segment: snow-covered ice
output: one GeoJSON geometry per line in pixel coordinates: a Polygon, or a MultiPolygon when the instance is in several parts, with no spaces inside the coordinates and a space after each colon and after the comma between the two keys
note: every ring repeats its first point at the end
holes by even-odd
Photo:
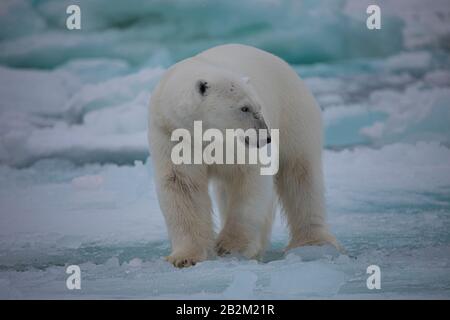
{"type": "Polygon", "coordinates": [[[450,298],[450,55],[447,41],[450,35],[450,8],[446,1],[379,1],[383,14],[383,28],[377,34],[365,29],[366,1],[263,1],[255,8],[255,0],[243,2],[217,1],[221,13],[203,1],[148,2],[133,0],[124,5],[121,1],[81,1],[84,31],[71,33],[64,29],[65,1],[43,1],[7,0],[0,4],[0,227],[0,298],[190,298],[195,299],[350,298],[450,298]],[[277,216],[269,248],[261,262],[237,257],[216,258],[186,269],[175,269],[163,259],[171,251],[166,229],[155,193],[146,138],[147,108],[152,89],[170,64],[205,48],[224,42],[241,42],[259,46],[282,56],[297,70],[312,90],[323,109],[325,141],[324,161],[328,218],[331,228],[345,249],[341,254],[330,247],[306,247],[283,252],[288,236],[281,214],[277,216]],[[82,290],[67,290],[65,268],[72,264],[80,265],[82,290]],[[366,285],[369,265],[378,265],[381,270],[381,290],[369,290],[366,285]]]}

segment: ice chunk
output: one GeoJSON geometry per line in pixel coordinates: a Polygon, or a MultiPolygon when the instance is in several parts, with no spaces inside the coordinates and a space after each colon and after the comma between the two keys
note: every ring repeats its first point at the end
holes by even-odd
{"type": "Polygon", "coordinates": [[[388,58],[385,62],[384,67],[392,71],[411,70],[421,69],[425,69],[430,67],[432,57],[430,53],[425,51],[418,51],[414,52],[406,52],[395,55],[388,58]]]}
{"type": "Polygon", "coordinates": [[[270,278],[270,289],[275,294],[280,295],[280,298],[287,298],[291,296],[306,296],[311,297],[332,296],[339,292],[340,287],[346,282],[346,276],[344,272],[338,270],[331,265],[324,264],[320,262],[311,262],[305,263],[297,262],[287,266],[281,266],[272,272],[270,278]]]}
{"type": "Polygon", "coordinates": [[[373,92],[370,97],[372,105],[372,110],[383,112],[389,115],[385,123],[382,125],[375,123],[361,130],[361,133],[368,136],[378,143],[390,143],[394,141],[405,141],[409,142],[420,141],[438,141],[447,143],[450,142],[450,128],[448,124],[450,121],[450,88],[431,88],[421,87],[416,84],[408,87],[404,92],[400,92],[388,89],[373,92]]]}
{"type": "Polygon", "coordinates": [[[240,271],[233,274],[233,279],[230,285],[224,290],[223,295],[225,299],[251,299],[255,297],[253,292],[257,280],[257,276],[255,273],[248,271],[240,271]]]}
{"type": "Polygon", "coordinates": [[[73,75],[66,73],[31,70],[21,70],[6,68],[0,66],[0,94],[2,98],[0,102],[0,112],[11,111],[25,111],[30,113],[61,114],[64,110],[64,106],[66,102],[79,87],[78,79],[73,75]]]}
{"type": "Polygon", "coordinates": [[[95,189],[100,187],[103,183],[103,177],[99,175],[90,175],[86,176],[83,176],[75,178],[72,180],[72,184],[75,188],[84,189],[95,189]]]}
{"type": "Polygon", "coordinates": [[[147,129],[147,112],[151,88],[163,72],[162,68],[146,69],[134,74],[128,74],[98,83],[80,84],[78,78],[63,71],[48,72],[38,71],[18,71],[0,67],[0,77],[5,85],[0,87],[0,93],[4,96],[0,105],[1,123],[0,151],[0,162],[12,165],[27,166],[41,159],[54,157],[68,159],[78,163],[96,162],[132,163],[136,160],[145,160],[148,154],[147,129]],[[83,119],[82,123],[66,122],[67,113],[72,121],[83,119]],[[53,114],[51,118],[44,115],[53,114]],[[67,77],[71,81],[64,81],[67,77]]]}
{"type": "Polygon", "coordinates": [[[335,258],[339,256],[339,253],[335,247],[331,245],[325,245],[321,246],[305,246],[291,249],[285,254],[299,256],[302,261],[309,261],[323,259],[335,258]]]}

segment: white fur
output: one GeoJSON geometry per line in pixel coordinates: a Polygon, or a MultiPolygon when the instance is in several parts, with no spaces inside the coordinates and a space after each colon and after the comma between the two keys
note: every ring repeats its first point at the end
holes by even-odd
{"type": "Polygon", "coordinates": [[[325,221],[324,197],[321,153],[322,149],[322,127],[320,110],[310,92],[289,65],[274,55],[252,47],[240,45],[224,45],[207,50],[194,57],[181,61],[169,69],[153,92],[150,106],[149,139],[151,156],[154,167],[159,201],[166,220],[172,244],[172,253],[167,259],[178,267],[188,266],[207,258],[210,253],[238,252],[250,258],[260,256],[269,237],[275,204],[275,189],[286,215],[291,237],[287,249],[305,245],[330,243],[337,246],[336,240],[328,231],[325,221]],[[262,128],[265,122],[270,129],[280,129],[280,167],[276,176],[260,176],[258,165],[174,165],[169,157],[174,143],[170,141],[171,132],[178,127],[192,130],[194,120],[202,120],[204,128],[232,129],[262,128]],[[222,230],[216,239],[213,231],[211,202],[208,192],[208,185],[212,181],[222,220],[222,230]],[[242,116],[238,108],[248,104],[258,118],[242,116]],[[205,96],[200,95],[197,87],[200,80],[209,84],[205,96]]]}

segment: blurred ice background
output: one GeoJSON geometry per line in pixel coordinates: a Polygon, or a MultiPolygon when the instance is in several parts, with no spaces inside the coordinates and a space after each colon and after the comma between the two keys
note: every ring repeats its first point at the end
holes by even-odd
{"type": "Polygon", "coordinates": [[[382,29],[373,31],[366,29],[366,8],[372,1],[191,0],[121,1],[1,0],[0,12],[0,298],[429,298],[450,298],[450,4],[448,0],[378,0],[382,15],[382,29]],[[222,258],[201,263],[192,268],[177,270],[162,259],[170,250],[164,222],[157,203],[147,151],[146,132],[147,106],[152,89],[165,69],[173,63],[214,45],[232,42],[250,44],[279,55],[290,63],[307,82],[323,109],[326,137],[325,164],[328,214],[332,229],[349,254],[337,256],[327,248],[305,247],[283,256],[282,249],[287,240],[287,231],[279,217],[274,228],[271,245],[263,262],[243,260],[237,257],[222,258]],[[82,15],[82,31],[70,31],[65,28],[66,6],[80,4],[82,15]],[[65,268],[71,264],[79,264],[82,272],[82,290],[67,291],[65,268]],[[373,263],[381,267],[381,290],[368,290],[366,268],[373,263]]]}

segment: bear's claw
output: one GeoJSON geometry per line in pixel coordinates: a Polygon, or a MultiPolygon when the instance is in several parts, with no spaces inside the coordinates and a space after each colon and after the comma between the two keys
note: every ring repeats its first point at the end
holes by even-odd
{"type": "Polygon", "coordinates": [[[195,265],[197,261],[194,259],[189,259],[187,258],[183,259],[175,258],[171,256],[167,256],[169,257],[166,257],[166,261],[170,262],[174,266],[178,268],[188,267],[193,266],[195,265]]]}
{"type": "Polygon", "coordinates": [[[182,268],[186,267],[195,266],[196,264],[197,263],[206,259],[206,254],[197,254],[177,253],[172,253],[171,255],[166,257],[165,259],[174,266],[178,268],[182,268]]]}
{"type": "Polygon", "coordinates": [[[223,256],[227,255],[231,253],[231,249],[226,248],[222,242],[218,242],[216,245],[215,250],[218,256],[223,256]]]}

